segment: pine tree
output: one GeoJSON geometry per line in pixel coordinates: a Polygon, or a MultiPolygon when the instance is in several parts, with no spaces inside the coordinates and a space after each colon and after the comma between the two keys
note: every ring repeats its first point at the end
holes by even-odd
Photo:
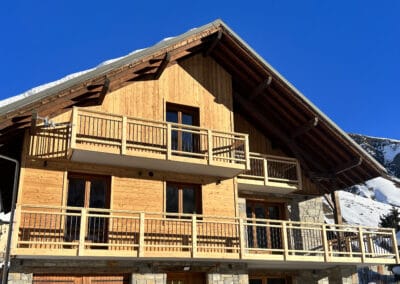
{"type": "Polygon", "coordinates": [[[396,232],[400,231],[400,213],[398,208],[394,207],[392,207],[392,208],[388,214],[380,216],[380,224],[378,224],[382,227],[390,228],[394,228],[396,232]]]}

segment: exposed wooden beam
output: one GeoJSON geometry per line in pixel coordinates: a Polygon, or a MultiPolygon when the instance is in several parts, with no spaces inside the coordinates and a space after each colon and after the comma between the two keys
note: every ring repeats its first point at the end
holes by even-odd
{"type": "Polygon", "coordinates": [[[159,78],[165,69],[168,65],[171,59],[171,54],[168,52],[167,52],[164,57],[157,70],[154,76],[155,81],[156,80],[159,79],[159,78]]]}
{"type": "Polygon", "coordinates": [[[109,90],[110,82],[109,78],[106,77],[104,83],[103,87],[100,92],[97,103],[100,105],[103,103],[105,97],[109,90]]]}
{"type": "Polygon", "coordinates": [[[205,51],[204,50],[203,56],[205,57],[209,56],[216,46],[221,39],[223,34],[222,30],[219,30],[217,34],[214,38],[211,43],[205,51]]]}
{"type": "Polygon", "coordinates": [[[302,126],[296,129],[291,135],[291,139],[295,139],[297,137],[302,135],[306,133],[318,125],[319,120],[318,117],[315,117],[302,126]]]}
{"type": "Polygon", "coordinates": [[[362,161],[363,161],[362,157],[358,157],[334,169],[333,171],[336,175],[347,171],[352,169],[360,165],[361,165],[362,161]]]}
{"type": "Polygon", "coordinates": [[[267,89],[270,85],[272,81],[272,76],[268,76],[268,78],[259,84],[251,93],[249,97],[250,102],[251,101],[253,100],[267,89]]]}
{"type": "Polygon", "coordinates": [[[39,116],[37,111],[33,111],[31,119],[31,121],[30,134],[32,135],[36,134],[37,121],[39,116]]]}

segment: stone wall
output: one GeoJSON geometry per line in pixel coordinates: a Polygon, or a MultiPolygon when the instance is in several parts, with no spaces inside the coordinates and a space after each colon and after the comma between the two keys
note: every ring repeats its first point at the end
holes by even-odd
{"type": "Polygon", "coordinates": [[[32,282],[32,274],[16,273],[9,273],[8,276],[8,283],[15,284],[31,284],[32,282]]]}
{"type": "Polygon", "coordinates": [[[167,277],[165,273],[136,273],[131,275],[131,284],[162,284],[166,283],[167,277]]]}
{"type": "Polygon", "coordinates": [[[233,284],[248,284],[249,280],[248,279],[248,275],[246,274],[233,274],[211,273],[207,275],[207,283],[210,284],[228,284],[226,283],[233,284]]]}

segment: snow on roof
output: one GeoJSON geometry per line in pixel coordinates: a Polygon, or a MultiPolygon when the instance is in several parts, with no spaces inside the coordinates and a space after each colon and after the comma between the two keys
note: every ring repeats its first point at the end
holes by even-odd
{"type": "Polygon", "coordinates": [[[71,80],[72,79],[83,75],[91,71],[93,71],[101,67],[105,66],[141,51],[145,49],[139,49],[132,52],[127,55],[116,58],[110,59],[103,62],[96,66],[96,67],[81,71],[70,74],[60,79],[35,87],[24,92],[20,94],[0,101],[0,108],[2,107],[36,94],[71,80]]]}

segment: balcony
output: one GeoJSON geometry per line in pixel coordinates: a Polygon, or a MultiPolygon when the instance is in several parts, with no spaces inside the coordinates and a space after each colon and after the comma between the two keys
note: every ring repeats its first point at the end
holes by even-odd
{"type": "Polygon", "coordinates": [[[238,176],[238,182],[239,190],[247,190],[259,192],[265,192],[285,194],[295,191],[300,190],[302,185],[301,176],[301,172],[299,163],[296,159],[278,156],[266,155],[255,153],[250,153],[250,170],[248,170],[238,176]]]}
{"type": "Polygon", "coordinates": [[[191,215],[180,215],[169,213],[154,213],[68,207],[58,207],[17,205],[16,219],[12,251],[12,255],[17,258],[98,257],[105,258],[118,257],[124,259],[150,258],[155,260],[170,259],[187,261],[192,260],[235,260],[263,264],[292,264],[296,265],[311,263],[316,266],[331,264],[392,264],[399,263],[396,237],[394,229],[360,227],[344,225],[333,225],[262,219],[254,219],[191,215]]]}
{"type": "Polygon", "coordinates": [[[142,119],[74,108],[72,118],[72,126],[70,147],[71,159],[75,161],[143,168],[153,170],[161,170],[185,173],[207,175],[222,177],[233,177],[249,168],[248,135],[244,134],[218,131],[187,125],[165,122],[142,119]]]}

